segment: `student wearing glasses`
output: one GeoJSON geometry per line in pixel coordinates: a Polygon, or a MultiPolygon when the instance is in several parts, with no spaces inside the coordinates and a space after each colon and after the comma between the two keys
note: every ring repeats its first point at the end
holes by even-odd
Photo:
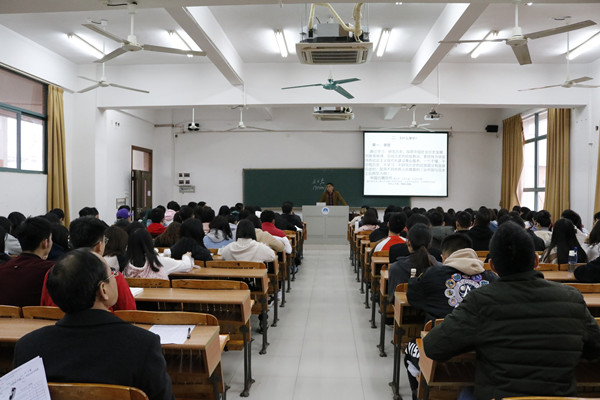
{"type": "Polygon", "coordinates": [[[118,270],[111,270],[102,257],[87,248],[81,248],[68,253],[50,270],[47,280],[47,288],[52,298],[66,315],[55,324],[39,329],[24,336],[16,343],[14,355],[14,367],[18,367],[37,356],[42,357],[48,382],[95,382],[136,387],[145,392],[151,400],[173,400],[171,380],[166,371],[166,364],[162,351],[159,337],[155,334],[121,320],[109,312],[119,296],[116,277],[120,275],[118,270]]]}
{"type": "MultiPolygon", "coordinates": [[[[71,243],[74,249],[83,248],[90,248],[92,251],[101,256],[104,254],[105,246],[108,241],[104,234],[107,227],[105,223],[97,218],[89,217],[79,217],[70,223],[70,237],[71,243]]],[[[120,272],[116,277],[118,296],[116,303],[112,306],[112,310],[136,310],[136,304],[130,289],[123,275],[120,272]]],[[[41,305],[46,306],[56,306],[47,289],[46,283],[48,276],[47,274],[42,290],[41,305]]]]}

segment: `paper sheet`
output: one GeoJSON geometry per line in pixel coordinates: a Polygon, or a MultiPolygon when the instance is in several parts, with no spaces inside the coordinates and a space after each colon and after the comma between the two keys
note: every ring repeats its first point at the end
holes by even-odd
{"type": "Polygon", "coordinates": [[[130,287],[131,292],[133,297],[135,297],[141,293],[143,292],[143,288],[135,287],[130,287]]]}
{"type": "Polygon", "coordinates": [[[161,344],[183,344],[187,340],[188,336],[194,329],[195,325],[153,325],[149,330],[149,331],[159,335],[161,344]]]}
{"type": "Polygon", "coordinates": [[[7,400],[51,400],[42,359],[38,356],[8,373],[0,378],[0,399],[7,400]]]}

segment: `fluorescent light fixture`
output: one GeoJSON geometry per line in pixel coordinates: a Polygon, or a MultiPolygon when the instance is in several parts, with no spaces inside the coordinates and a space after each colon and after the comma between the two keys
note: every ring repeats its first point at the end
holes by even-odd
{"type": "MultiPolygon", "coordinates": [[[[470,53],[471,58],[475,59],[476,58],[482,53],[483,53],[489,50],[489,46],[491,42],[481,42],[476,45],[476,46],[470,53]]],[[[493,39],[497,37],[498,33],[498,31],[493,30],[489,32],[484,36],[483,40],[493,39]]]]}
{"type": "Polygon", "coordinates": [[[377,46],[376,51],[377,58],[378,57],[382,57],[386,49],[389,39],[391,32],[391,28],[383,28],[381,32],[377,46]]]}
{"type": "Polygon", "coordinates": [[[571,60],[599,45],[600,45],[600,31],[598,31],[578,46],[568,52],[568,59],[571,60]]]}
{"type": "MultiPolygon", "coordinates": [[[[186,40],[176,31],[174,30],[169,30],[168,33],[173,43],[176,43],[176,46],[180,48],[186,48],[191,51],[193,50],[186,40]]],[[[188,58],[192,58],[194,56],[190,54],[187,55],[188,58]]]]}
{"type": "Polygon", "coordinates": [[[395,2],[395,5],[401,5],[404,3],[402,2],[395,2]]]}
{"type": "Polygon", "coordinates": [[[282,57],[285,58],[288,56],[288,50],[287,45],[283,31],[279,29],[275,29],[274,32],[275,38],[280,52],[282,57]]]}
{"type": "Polygon", "coordinates": [[[66,36],[74,42],[72,43],[76,43],[79,48],[89,54],[99,59],[104,57],[104,53],[93,45],[81,37],[74,33],[70,33],[66,36]]]}

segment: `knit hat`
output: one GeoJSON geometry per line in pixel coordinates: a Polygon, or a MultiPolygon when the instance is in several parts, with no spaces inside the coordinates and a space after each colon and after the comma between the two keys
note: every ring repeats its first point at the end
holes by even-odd
{"type": "Polygon", "coordinates": [[[123,209],[118,210],[116,216],[117,219],[127,219],[134,214],[125,208],[121,208],[123,209]]]}

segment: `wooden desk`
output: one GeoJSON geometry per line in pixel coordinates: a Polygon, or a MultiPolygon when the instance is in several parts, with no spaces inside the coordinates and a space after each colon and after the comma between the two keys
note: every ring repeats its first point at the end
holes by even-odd
{"type": "MultiPolygon", "coordinates": [[[[241,335],[245,364],[244,391],[240,394],[244,397],[248,396],[250,386],[253,382],[251,371],[251,346],[250,327],[251,305],[250,290],[206,290],[175,288],[144,288],[143,292],[134,297],[139,309],[147,309],[173,311],[185,311],[200,312],[214,315],[218,319],[222,334],[229,334],[231,338],[239,341],[241,335]]],[[[263,334],[263,351],[267,347],[266,336],[263,334]]]]}
{"type": "MultiPolygon", "coordinates": [[[[224,384],[221,367],[221,351],[219,331],[218,326],[196,326],[191,333],[191,337],[182,344],[168,344],[162,345],[163,351],[167,365],[167,370],[172,380],[174,394],[178,397],[188,398],[209,395],[215,399],[219,399],[221,393],[225,392],[224,384]]],[[[0,360],[2,367],[0,374],[4,374],[12,369],[14,346],[21,337],[37,329],[47,326],[54,325],[57,321],[34,319],[18,319],[0,318],[0,343],[1,347],[0,360]],[[9,368],[5,369],[6,364],[9,368]]],[[[145,324],[135,324],[140,327],[148,330],[153,325],[145,324]]]]}
{"type": "Polygon", "coordinates": [[[543,273],[545,279],[547,280],[559,282],[574,282],[578,281],[575,278],[573,273],[566,271],[539,271],[543,273]]]}

